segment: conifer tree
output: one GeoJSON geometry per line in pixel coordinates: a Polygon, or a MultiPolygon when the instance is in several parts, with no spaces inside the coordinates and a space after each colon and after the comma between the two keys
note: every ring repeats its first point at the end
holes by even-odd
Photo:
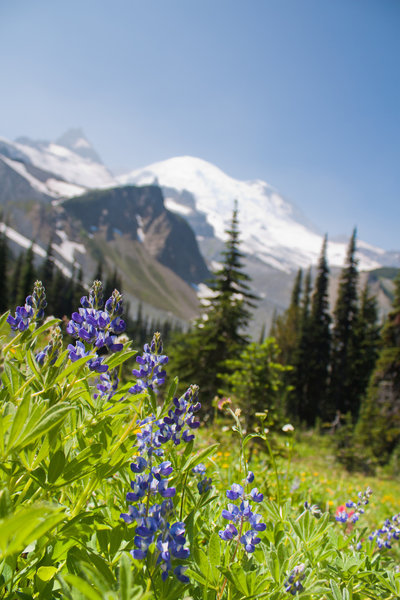
{"type": "Polygon", "coordinates": [[[250,318],[250,308],[254,306],[255,297],[250,290],[248,275],[243,270],[242,255],[240,248],[237,204],[235,202],[230,228],[226,231],[228,238],[225,244],[222,267],[216,272],[210,284],[212,295],[192,330],[180,336],[175,342],[170,362],[173,372],[179,375],[185,385],[195,382],[201,387],[204,412],[212,415],[211,403],[219,388],[221,376],[228,372],[227,359],[238,358],[241,351],[248,342],[246,331],[250,318]]]}
{"type": "Polygon", "coordinates": [[[36,277],[36,273],[34,265],[34,261],[33,242],[29,247],[24,257],[24,261],[22,265],[19,282],[17,296],[17,305],[23,305],[27,296],[31,293],[36,277]]]}
{"type": "Polygon", "coordinates": [[[311,305],[309,328],[308,355],[307,373],[308,379],[306,404],[304,408],[304,418],[309,425],[313,425],[317,416],[325,419],[327,415],[325,409],[327,401],[329,368],[330,362],[330,328],[331,318],[329,312],[328,288],[329,282],[329,270],[326,256],[327,244],[327,237],[325,236],[318,265],[311,305]]]}
{"type": "Polygon", "coordinates": [[[39,272],[39,278],[42,282],[46,290],[47,310],[48,314],[54,314],[53,301],[53,297],[52,299],[51,294],[55,266],[54,261],[52,242],[51,238],[47,247],[46,256],[41,268],[39,272]]]}
{"type": "Polygon", "coordinates": [[[11,308],[9,305],[9,299],[8,276],[8,261],[9,255],[7,239],[5,232],[2,230],[0,233],[0,313],[2,313],[9,308],[11,308]]]}
{"type": "Polygon", "coordinates": [[[378,356],[380,337],[380,326],[378,320],[378,311],[376,298],[370,294],[368,283],[367,281],[361,294],[360,305],[354,328],[355,343],[357,350],[354,367],[353,381],[352,385],[356,404],[354,407],[354,414],[357,415],[361,400],[365,393],[378,356]]]}
{"type": "Polygon", "coordinates": [[[18,256],[16,260],[12,274],[10,285],[9,308],[12,309],[17,305],[18,299],[18,294],[23,262],[24,264],[25,253],[21,252],[18,256]]]}
{"type": "Polygon", "coordinates": [[[275,338],[279,348],[279,359],[282,364],[287,365],[293,365],[298,346],[301,320],[300,315],[301,309],[300,304],[302,284],[302,270],[299,269],[296,276],[293,287],[289,306],[283,314],[276,317],[271,329],[271,336],[275,338]]]}
{"type": "Polygon", "coordinates": [[[305,279],[299,321],[299,333],[298,342],[293,362],[294,366],[292,375],[293,391],[288,400],[288,413],[289,415],[302,421],[307,418],[308,411],[306,410],[308,393],[308,359],[310,348],[310,306],[311,284],[311,268],[308,268],[305,279]]]}
{"type": "Polygon", "coordinates": [[[360,411],[360,416],[356,430],[356,435],[359,441],[363,444],[367,454],[371,454],[381,463],[386,462],[394,448],[400,444],[400,274],[395,280],[395,292],[393,304],[383,329],[382,336],[382,345],[376,365],[369,383],[368,389],[360,411]]]}
{"type": "Polygon", "coordinates": [[[358,299],[357,288],[358,278],[357,261],[355,257],[356,247],[356,230],[354,230],[348,246],[346,263],[341,273],[338,294],[334,314],[334,323],[332,335],[331,371],[329,395],[329,405],[327,409],[327,417],[332,418],[337,410],[343,414],[350,412],[354,416],[358,409],[355,391],[353,387],[353,380],[358,351],[355,336],[355,325],[358,314],[358,299]]]}

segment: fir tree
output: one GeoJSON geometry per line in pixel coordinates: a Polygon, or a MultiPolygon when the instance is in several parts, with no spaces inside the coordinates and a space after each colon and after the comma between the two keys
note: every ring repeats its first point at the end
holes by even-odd
{"type": "Polygon", "coordinates": [[[52,242],[51,238],[47,247],[46,256],[42,266],[39,272],[39,278],[42,282],[46,290],[47,310],[48,314],[54,314],[53,299],[50,293],[53,287],[52,285],[53,281],[54,273],[54,260],[52,242]]]}
{"type": "Polygon", "coordinates": [[[309,425],[313,425],[317,416],[323,419],[327,418],[326,411],[330,357],[330,328],[331,318],[329,312],[328,288],[329,282],[329,270],[326,257],[327,237],[325,236],[318,265],[311,305],[309,328],[308,357],[307,375],[308,377],[306,405],[304,409],[304,418],[309,425]]]}
{"type": "Polygon", "coordinates": [[[359,420],[356,430],[356,436],[363,444],[367,454],[371,454],[381,463],[386,462],[391,453],[400,442],[400,275],[395,282],[395,292],[393,304],[382,332],[382,345],[376,365],[369,384],[365,399],[362,403],[359,420]]]}
{"type": "Polygon", "coordinates": [[[255,297],[251,292],[248,283],[250,279],[243,271],[242,254],[239,249],[238,209],[235,202],[230,228],[226,232],[228,237],[223,254],[223,265],[215,274],[210,284],[212,295],[191,331],[180,336],[175,342],[170,363],[174,373],[178,374],[185,385],[196,382],[202,390],[203,406],[205,413],[212,415],[212,401],[219,388],[220,377],[229,372],[226,360],[237,358],[248,342],[246,331],[250,318],[250,308],[254,306],[255,297]]]}
{"type": "Polygon", "coordinates": [[[33,285],[36,279],[36,273],[34,265],[34,261],[33,242],[29,247],[24,257],[24,261],[22,265],[19,282],[17,296],[17,304],[22,306],[25,302],[26,297],[30,294],[33,288],[33,285]]]}
{"type": "Polygon", "coordinates": [[[9,305],[9,299],[8,276],[8,261],[9,255],[7,239],[5,232],[2,230],[0,233],[0,280],[1,284],[0,289],[0,313],[2,313],[9,308],[11,308],[9,305]]]}
{"type": "Polygon", "coordinates": [[[302,283],[302,270],[299,269],[296,276],[293,287],[289,306],[283,314],[276,317],[271,329],[271,336],[276,339],[279,349],[279,359],[282,364],[287,365],[293,365],[299,341],[300,325],[300,312],[301,310],[300,303],[302,283]]]}
{"type": "Polygon", "coordinates": [[[310,306],[311,284],[311,269],[308,269],[306,274],[299,318],[299,333],[298,342],[293,362],[294,366],[292,378],[293,386],[293,391],[288,400],[288,415],[301,420],[307,419],[308,412],[307,407],[308,388],[309,384],[308,375],[308,358],[310,350],[310,306]]]}
{"type": "Polygon", "coordinates": [[[357,261],[355,257],[356,247],[356,230],[354,230],[349,243],[345,267],[343,269],[340,277],[338,295],[334,312],[334,325],[332,335],[331,374],[329,395],[330,401],[327,407],[327,417],[332,418],[337,410],[343,414],[350,411],[354,417],[357,412],[358,404],[353,386],[353,380],[358,352],[354,329],[358,314],[358,299],[357,288],[358,278],[357,261]]]}
{"type": "Polygon", "coordinates": [[[354,370],[352,383],[355,403],[354,410],[354,414],[357,415],[361,400],[365,393],[378,356],[380,337],[380,326],[378,320],[378,311],[376,298],[370,294],[369,287],[367,282],[362,292],[361,297],[360,306],[354,328],[355,343],[357,350],[355,358],[354,370]]]}
{"type": "Polygon", "coordinates": [[[18,299],[18,293],[20,282],[21,274],[25,256],[24,252],[21,252],[18,256],[16,261],[14,267],[11,279],[10,286],[9,308],[13,309],[17,305],[18,299]]]}

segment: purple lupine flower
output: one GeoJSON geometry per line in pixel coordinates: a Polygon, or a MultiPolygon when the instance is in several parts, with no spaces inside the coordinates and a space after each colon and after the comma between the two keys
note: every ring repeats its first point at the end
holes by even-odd
{"type": "Polygon", "coordinates": [[[230,490],[226,490],[226,496],[231,500],[237,500],[238,498],[242,498],[244,493],[243,487],[239,484],[233,483],[231,486],[230,490]]]}
{"type": "MultiPolygon", "coordinates": [[[[102,309],[103,299],[103,294],[102,283],[99,281],[94,281],[88,296],[81,297],[81,308],[77,311],[72,313],[71,318],[67,326],[66,331],[80,342],[92,347],[97,350],[104,347],[111,352],[117,352],[123,349],[123,345],[117,340],[117,335],[124,331],[126,327],[125,323],[120,317],[122,310],[122,295],[116,290],[114,290],[111,297],[107,300],[104,310],[102,309]]],[[[100,373],[107,372],[108,366],[103,363],[103,358],[99,358],[96,354],[94,359],[91,359],[88,363],[89,368],[100,373]]],[[[73,355],[70,354],[70,359],[74,361],[73,355]]]]}
{"type": "Polygon", "coordinates": [[[294,567],[287,579],[284,583],[285,591],[289,593],[293,596],[300,592],[304,589],[302,583],[305,577],[304,571],[305,567],[304,563],[300,563],[300,564],[294,567]]]}
{"type": "Polygon", "coordinates": [[[243,545],[246,552],[250,553],[254,552],[256,546],[261,540],[258,536],[258,532],[266,530],[266,524],[261,521],[261,515],[254,513],[247,497],[259,501],[261,495],[255,487],[250,494],[245,494],[243,486],[234,483],[226,493],[227,497],[232,500],[236,500],[240,499],[241,501],[239,506],[233,503],[228,503],[227,508],[222,510],[221,516],[225,519],[231,522],[224,529],[219,531],[219,537],[225,541],[229,541],[233,539],[237,539],[240,533],[239,542],[243,545]]]}
{"type": "Polygon", "coordinates": [[[364,511],[363,505],[367,505],[372,492],[371,488],[367,487],[367,489],[363,492],[358,493],[358,502],[350,501],[346,502],[346,506],[340,505],[336,510],[335,517],[336,521],[343,523],[348,523],[346,522],[354,523],[359,520],[360,515],[364,514],[365,510],[364,511]]]}
{"type": "Polygon", "coordinates": [[[172,439],[174,445],[179,445],[182,439],[186,443],[192,440],[194,436],[190,431],[199,427],[200,422],[195,420],[194,414],[201,408],[198,398],[198,386],[192,385],[186,391],[180,398],[173,398],[173,407],[169,409],[167,416],[165,416],[160,425],[160,429],[161,435],[160,439],[163,444],[172,439]]]}
{"type": "Polygon", "coordinates": [[[7,321],[13,330],[21,332],[27,330],[31,322],[35,322],[38,323],[42,321],[44,317],[44,310],[47,305],[45,291],[41,281],[35,281],[32,295],[27,295],[24,306],[17,306],[14,318],[11,314],[7,317],[7,321]]]}
{"type": "Polygon", "coordinates": [[[393,546],[391,544],[392,540],[400,540],[400,512],[390,519],[386,519],[383,525],[378,529],[372,532],[369,536],[369,540],[374,540],[379,549],[384,547],[389,549],[393,546]]]}
{"type": "Polygon", "coordinates": [[[163,369],[164,365],[168,362],[168,356],[162,354],[162,342],[160,333],[156,332],[153,337],[152,342],[144,345],[144,351],[142,356],[136,356],[136,362],[140,365],[140,369],[135,369],[131,372],[137,379],[136,384],[129,389],[130,393],[135,394],[151,389],[156,393],[158,392],[158,386],[164,384],[166,373],[163,369]]]}
{"type": "Polygon", "coordinates": [[[107,371],[100,375],[99,382],[96,386],[99,393],[94,393],[94,399],[101,398],[106,399],[110,401],[117,391],[119,383],[118,373],[118,369],[112,369],[111,373],[107,371]]]}
{"type": "Polygon", "coordinates": [[[40,351],[35,356],[36,360],[40,366],[47,365],[54,365],[57,359],[62,348],[62,335],[60,327],[58,325],[51,329],[51,336],[48,344],[40,351]]]}
{"type": "Polygon", "coordinates": [[[203,494],[207,492],[211,489],[212,483],[212,479],[206,476],[206,466],[202,463],[197,464],[192,470],[193,474],[197,475],[198,479],[197,487],[199,492],[199,494],[203,494]]]}
{"type": "Polygon", "coordinates": [[[258,488],[253,488],[250,493],[250,495],[253,501],[258,503],[262,501],[264,497],[262,493],[258,491],[258,488]]]}

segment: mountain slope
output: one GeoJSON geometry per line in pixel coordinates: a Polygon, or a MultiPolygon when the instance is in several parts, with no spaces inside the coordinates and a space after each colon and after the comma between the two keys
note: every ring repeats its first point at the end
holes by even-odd
{"type": "MultiPolygon", "coordinates": [[[[165,193],[165,203],[168,208],[185,215],[199,236],[207,238],[225,239],[224,231],[231,215],[234,198],[238,201],[242,249],[247,254],[278,270],[289,272],[300,267],[306,267],[317,262],[322,244],[322,235],[317,232],[295,206],[286,200],[273,188],[262,180],[246,181],[238,181],[229,176],[213,165],[203,160],[187,156],[183,156],[156,163],[146,167],[138,169],[118,178],[120,184],[132,183],[138,185],[156,183],[161,186],[165,193]],[[209,225],[208,233],[204,226],[209,225]]],[[[360,241],[358,256],[361,269],[371,269],[380,267],[384,251],[360,241]]],[[[328,245],[328,259],[331,266],[341,266],[344,262],[347,243],[330,241],[328,245]]],[[[208,245],[205,240],[201,247],[208,245]]]]}

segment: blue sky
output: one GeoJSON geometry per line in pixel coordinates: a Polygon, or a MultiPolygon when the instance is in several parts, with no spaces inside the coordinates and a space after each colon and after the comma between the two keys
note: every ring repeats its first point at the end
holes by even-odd
{"type": "Polygon", "coordinates": [[[110,169],[121,172],[174,156],[188,154],[209,160],[237,179],[265,179],[299,207],[318,228],[332,237],[349,233],[356,224],[361,239],[388,249],[400,249],[400,0],[134,0],[71,0],[62,3],[49,0],[0,2],[0,136],[12,139],[22,134],[41,139],[55,139],[70,127],[81,126],[110,169]]]}

